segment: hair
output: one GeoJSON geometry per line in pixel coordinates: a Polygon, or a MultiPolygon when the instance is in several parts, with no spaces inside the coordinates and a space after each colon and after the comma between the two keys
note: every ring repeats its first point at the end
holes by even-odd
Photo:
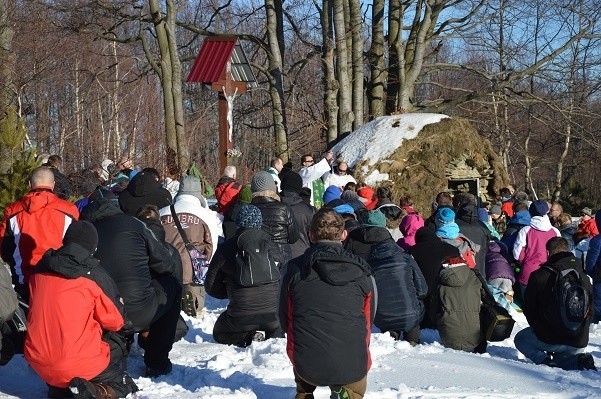
{"type": "Polygon", "coordinates": [[[41,186],[51,186],[54,182],[54,173],[50,167],[46,166],[42,166],[35,168],[32,172],[30,179],[31,188],[33,189],[37,188],[41,186]]]}
{"type": "Polygon", "coordinates": [[[279,162],[283,162],[282,161],[279,157],[275,157],[271,159],[270,164],[271,167],[275,167],[279,162]]]}
{"type": "Polygon", "coordinates": [[[438,193],[435,199],[435,201],[438,205],[439,206],[443,205],[452,206],[453,204],[453,198],[449,192],[441,192],[439,193],[438,193]]]}
{"type": "Polygon", "coordinates": [[[377,189],[377,197],[381,199],[385,198],[388,199],[392,200],[392,191],[389,187],[385,186],[382,186],[377,189]]]}
{"type": "Polygon", "coordinates": [[[157,169],[150,167],[148,167],[141,170],[141,173],[144,173],[152,175],[157,181],[160,180],[160,174],[157,169]]]}
{"type": "Polygon", "coordinates": [[[402,207],[406,207],[413,206],[413,201],[410,195],[404,195],[400,198],[399,202],[399,206],[402,207]]]}
{"type": "Polygon", "coordinates": [[[520,191],[518,191],[514,193],[514,197],[515,201],[522,202],[526,202],[529,200],[529,196],[526,192],[520,191]]]}
{"type": "Polygon", "coordinates": [[[463,204],[477,205],[478,203],[478,199],[474,194],[470,193],[466,193],[463,198],[463,204]]]}
{"type": "Polygon", "coordinates": [[[224,168],[224,170],[223,175],[230,178],[235,178],[237,170],[236,167],[237,166],[229,165],[224,168]]]}
{"type": "Polygon", "coordinates": [[[512,208],[514,212],[515,213],[526,210],[528,210],[529,207],[527,203],[523,201],[515,201],[512,206],[512,208]]]}
{"type": "Polygon", "coordinates": [[[343,191],[348,191],[348,190],[352,191],[356,191],[356,188],[357,184],[353,182],[348,182],[344,187],[343,191]]]}
{"type": "Polygon", "coordinates": [[[570,252],[568,242],[565,238],[561,237],[552,237],[546,244],[546,249],[550,256],[558,253],[565,252],[570,252]]]}
{"type": "Polygon", "coordinates": [[[550,209],[553,205],[556,205],[560,210],[560,212],[563,212],[563,208],[561,204],[558,202],[551,202],[549,207],[549,211],[550,209]]]}
{"type": "Polygon", "coordinates": [[[589,236],[587,232],[583,231],[577,231],[573,234],[573,238],[572,236],[575,245],[578,245],[579,242],[585,239],[589,238],[589,236]]]}
{"type": "Polygon", "coordinates": [[[506,198],[511,196],[511,192],[509,188],[505,187],[503,188],[501,188],[499,192],[501,196],[502,197],[506,198]]]}
{"type": "Polygon", "coordinates": [[[328,208],[321,208],[313,217],[311,223],[310,230],[316,240],[325,240],[340,241],[342,235],[345,228],[344,219],[337,213],[333,210],[328,208]]]}
{"type": "Polygon", "coordinates": [[[147,204],[138,209],[136,213],[136,218],[140,219],[141,220],[149,219],[154,220],[160,220],[160,215],[158,207],[154,205],[147,204]]]}
{"type": "Polygon", "coordinates": [[[303,155],[302,155],[301,159],[301,163],[303,163],[307,157],[311,157],[313,158],[312,154],[305,154],[303,155]]]}
{"type": "Polygon", "coordinates": [[[566,213],[562,213],[558,216],[557,221],[559,225],[559,226],[570,225],[572,222],[572,216],[566,213]]]}
{"type": "Polygon", "coordinates": [[[59,170],[62,164],[62,158],[58,155],[52,155],[50,156],[49,156],[47,161],[47,165],[51,166],[59,170]]]}

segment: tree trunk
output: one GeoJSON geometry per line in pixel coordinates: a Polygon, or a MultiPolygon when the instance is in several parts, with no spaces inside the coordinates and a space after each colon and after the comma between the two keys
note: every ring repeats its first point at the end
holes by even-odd
{"type": "Polygon", "coordinates": [[[286,163],[290,157],[287,136],[285,106],[283,82],[283,55],[285,50],[282,25],[283,19],[282,0],[265,0],[267,23],[267,35],[269,47],[268,61],[269,65],[269,72],[271,76],[269,80],[270,86],[269,92],[272,103],[272,108],[274,131],[277,155],[286,163]]]}
{"type": "Polygon", "coordinates": [[[361,16],[361,7],[358,0],[350,0],[350,20],[352,36],[352,67],[353,73],[352,96],[352,109],[354,117],[352,128],[356,129],[363,124],[364,96],[364,69],[363,48],[364,44],[363,37],[363,28],[361,16]]]}
{"type": "MultiPolygon", "coordinates": [[[[12,44],[14,33],[11,26],[10,15],[13,1],[9,0],[0,0],[0,120],[6,118],[10,107],[16,107],[15,72],[16,58],[12,48],[12,44]]],[[[0,173],[4,173],[10,169],[11,165],[10,149],[5,148],[0,148],[0,173]]]]}
{"type": "Polygon", "coordinates": [[[374,0],[372,7],[372,35],[371,46],[368,54],[368,58],[371,76],[368,85],[368,91],[367,96],[369,100],[369,120],[384,115],[384,101],[386,78],[386,71],[384,55],[384,10],[385,0],[374,0]]]}
{"type": "Polygon", "coordinates": [[[323,0],[321,14],[320,18],[321,22],[323,43],[322,48],[322,62],[324,85],[324,107],[326,127],[326,138],[328,143],[334,141],[338,136],[338,114],[339,108],[337,98],[339,87],[339,83],[336,77],[334,64],[335,52],[332,17],[333,13],[333,0],[323,0]]]}
{"type": "Polygon", "coordinates": [[[385,110],[386,114],[391,114],[397,111],[398,105],[398,98],[397,94],[400,89],[404,65],[403,61],[402,42],[402,18],[403,16],[401,0],[390,0],[389,5],[388,28],[388,46],[389,60],[387,72],[386,101],[386,106],[385,110]]]}
{"type": "Polygon", "coordinates": [[[333,15],[336,44],[336,70],[339,83],[339,132],[343,134],[351,131],[354,118],[352,107],[352,89],[349,75],[348,62],[349,57],[348,55],[346,31],[346,22],[344,18],[344,0],[334,0],[334,11],[333,15]]]}

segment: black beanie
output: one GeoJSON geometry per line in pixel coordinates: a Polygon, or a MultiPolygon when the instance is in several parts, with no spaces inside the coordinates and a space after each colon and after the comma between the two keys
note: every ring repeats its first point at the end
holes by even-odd
{"type": "Polygon", "coordinates": [[[75,243],[81,246],[92,254],[96,251],[98,244],[98,236],[97,231],[94,225],[87,221],[75,221],[70,224],[63,239],[63,244],[75,243]]]}
{"type": "Polygon", "coordinates": [[[286,171],[284,174],[280,173],[280,177],[281,181],[280,188],[283,191],[288,191],[296,193],[300,193],[303,186],[303,182],[301,176],[297,172],[291,171],[286,171]]]}

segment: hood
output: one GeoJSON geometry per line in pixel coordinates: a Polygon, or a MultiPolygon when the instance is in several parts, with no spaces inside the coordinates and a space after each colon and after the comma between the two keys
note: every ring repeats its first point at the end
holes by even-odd
{"type": "Polygon", "coordinates": [[[281,202],[285,203],[291,206],[303,202],[303,201],[299,194],[295,192],[286,190],[283,190],[280,194],[281,198],[281,202]]]}
{"type": "Polygon", "coordinates": [[[91,274],[91,270],[99,265],[100,261],[96,259],[84,248],[78,244],[73,242],[67,244],[56,250],[51,249],[46,252],[34,270],[35,273],[39,273],[50,272],[59,274],[67,278],[72,279],[85,276],[91,274]]]}
{"type": "Polygon", "coordinates": [[[521,225],[526,226],[530,225],[531,216],[528,210],[518,211],[508,222],[508,225],[512,224],[517,225],[521,225]]]}
{"type": "Polygon", "coordinates": [[[444,268],[441,272],[439,276],[439,280],[441,284],[446,286],[453,287],[458,287],[463,286],[472,273],[474,273],[472,269],[465,265],[461,265],[459,266],[453,266],[444,268]]]}
{"type": "Polygon", "coordinates": [[[148,195],[153,192],[162,187],[160,182],[156,181],[153,175],[149,173],[140,172],[130,181],[127,187],[127,191],[134,197],[140,197],[148,195]]]}
{"type": "Polygon", "coordinates": [[[506,244],[501,241],[490,241],[489,243],[488,252],[495,253],[499,253],[505,256],[508,254],[508,250],[506,244]]]}
{"type": "MultiPolygon", "coordinates": [[[[321,241],[311,247],[305,255],[309,268],[313,270],[319,275],[320,279],[334,286],[342,286],[353,282],[365,275],[371,275],[371,271],[368,264],[357,256],[345,251],[340,242],[327,242],[321,241]]],[[[309,270],[304,270],[308,274],[309,270]]]]}
{"type": "Polygon", "coordinates": [[[551,230],[553,227],[547,215],[542,215],[544,216],[535,216],[531,218],[530,225],[533,228],[540,231],[546,231],[544,232],[551,230]]]}
{"type": "Polygon", "coordinates": [[[579,271],[583,271],[582,266],[582,261],[578,258],[574,256],[572,252],[559,252],[549,257],[545,264],[545,265],[557,268],[573,268],[579,271]]]}
{"type": "Polygon", "coordinates": [[[392,237],[390,233],[385,227],[373,226],[362,226],[355,229],[349,234],[349,238],[363,243],[369,244],[373,244],[392,237]]]}
{"type": "Polygon", "coordinates": [[[23,205],[26,212],[31,214],[36,212],[57,201],[58,197],[48,188],[38,188],[27,193],[22,200],[23,205]]]}
{"type": "Polygon", "coordinates": [[[119,206],[118,202],[115,200],[104,198],[92,202],[85,207],[83,209],[80,216],[80,220],[86,220],[92,223],[105,218],[123,213],[119,206]]]}
{"type": "Polygon", "coordinates": [[[165,231],[163,226],[160,221],[152,219],[145,219],[143,221],[146,226],[154,235],[157,239],[158,241],[163,242],[165,241],[165,231]]]}
{"type": "Polygon", "coordinates": [[[463,204],[458,210],[455,218],[461,220],[469,224],[478,224],[479,219],[478,210],[476,206],[471,204],[463,204]]]}
{"type": "Polygon", "coordinates": [[[418,230],[423,227],[425,223],[423,218],[418,214],[409,214],[403,218],[398,228],[405,237],[411,236],[415,236],[418,230]]]}
{"type": "Polygon", "coordinates": [[[394,240],[391,238],[380,242],[374,245],[371,250],[369,256],[370,264],[371,260],[388,259],[403,256],[404,250],[396,244],[394,240]]]}
{"type": "Polygon", "coordinates": [[[217,184],[217,186],[224,184],[229,184],[231,182],[235,182],[236,180],[232,178],[224,176],[220,178],[217,184]]]}
{"type": "Polygon", "coordinates": [[[415,235],[415,239],[416,243],[426,242],[439,241],[441,240],[439,238],[434,231],[429,228],[425,227],[421,227],[423,228],[418,229],[415,235]]]}

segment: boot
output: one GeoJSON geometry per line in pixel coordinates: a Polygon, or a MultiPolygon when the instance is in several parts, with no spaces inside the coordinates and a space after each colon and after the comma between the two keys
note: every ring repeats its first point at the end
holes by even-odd
{"type": "Polygon", "coordinates": [[[348,392],[345,387],[341,386],[339,387],[331,387],[331,394],[330,399],[349,399],[350,397],[349,393],[348,392]]]}
{"type": "Polygon", "coordinates": [[[100,383],[94,383],[81,378],[77,377],[72,379],[70,383],[69,388],[73,394],[73,397],[77,399],[117,399],[118,397],[114,389],[106,384],[100,383]]]}
{"type": "Polygon", "coordinates": [[[183,288],[182,303],[182,309],[188,316],[192,317],[201,318],[204,312],[205,292],[203,286],[190,284],[186,284],[183,288]]]}

